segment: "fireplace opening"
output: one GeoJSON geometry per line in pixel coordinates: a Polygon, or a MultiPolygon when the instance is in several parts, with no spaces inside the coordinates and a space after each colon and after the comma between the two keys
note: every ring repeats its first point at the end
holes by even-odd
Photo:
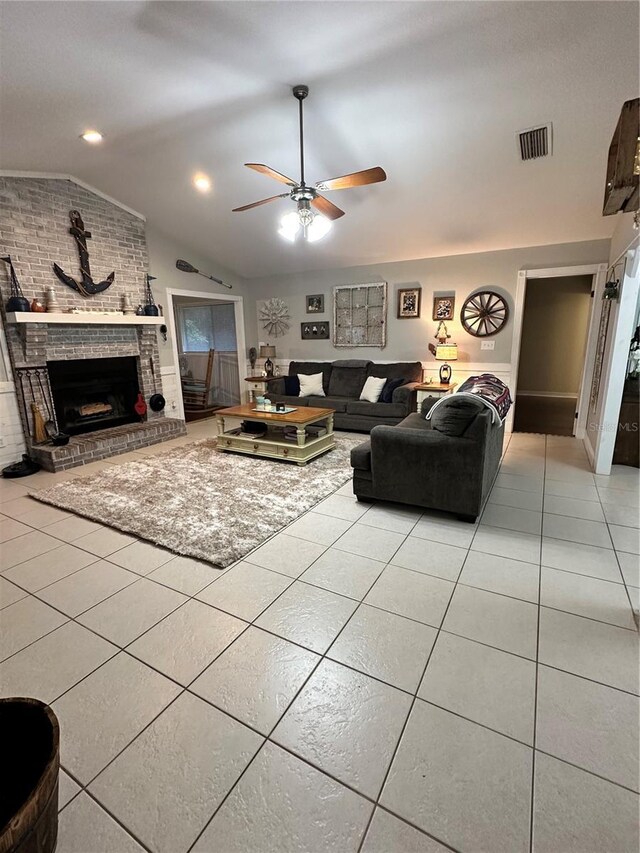
{"type": "Polygon", "coordinates": [[[139,420],[133,408],[139,392],[137,361],[136,356],[47,362],[54,406],[60,431],[75,435],[135,422],[139,420]]]}

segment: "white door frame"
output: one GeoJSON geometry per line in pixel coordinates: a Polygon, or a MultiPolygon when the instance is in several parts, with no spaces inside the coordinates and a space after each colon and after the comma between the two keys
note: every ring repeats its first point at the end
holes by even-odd
{"type": "Polygon", "coordinates": [[[167,319],[171,338],[171,343],[176,375],[176,381],[180,391],[177,402],[178,406],[178,418],[185,420],[183,400],[180,385],[180,378],[179,355],[177,340],[177,332],[175,320],[174,297],[181,297],[194,298],[209,301],[233,302],[234,306],[234,313],[238,359],[238,391],[241,401],[243,392],[242,384],[243,380],[242,372],[244,368],[246,351],[245,344],[244,312],[243,307],[243,297],[239,296],[171,288],[167,288],[168,308],[166,319],[167,319]]]}
{"type": "Polygon", "coordinates": [[[581,439],[585,438],[590,381],[595,359],[598,318],[594,306],[602,294],[606,278],[607,264],[595,264],[525,270],[518,271],[513,319],[513,331],[511,355],[511,394],[513,402],[506,426],[507,431],[512,431],[515,409],[526,289],[527,279],[562,277],[588,275],[592,275],[592,297],[588,323],[588,329],[583,371],[578,399],[578,417],[574,425],[575,438],[581,439]]]}
{"type": "Polygon", "coordinates": [[[594,445],[589,439],[584,443],[595,474],[610,475],[618,430],[620,411],[626,377],[626,367],[629,354],[629,343],[634,333],[640,286],[640,250],[632,244],[606,269],[611,272],[624,258],[626,262],[623,274],[620,278],[620,291],[618,299],[612,304],[605,352],[603,358],[598,405],[595,415],[598,421],[592,426],[596,429],[594,445]]]}

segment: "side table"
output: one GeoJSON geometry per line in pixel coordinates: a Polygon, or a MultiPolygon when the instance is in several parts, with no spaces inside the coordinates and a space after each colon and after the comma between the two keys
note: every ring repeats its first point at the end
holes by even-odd
{"type": "Polygon", "coordinates": [[[264,395],[268,389],[268,383],[278,377],[253,376],[245,377],[244,381],[248,383],[247,387],[248,393],[248,402],[251,403],[255,402],[256,395],[264,395]]]}
{"type": "Polygon", "coordinates": [[[417,411],[420,412],[422,403],[428,396],[441,397],[452,393],[455,387],[457,387],[457,383],[451,383],[447,385],[436,383],[422,383],[416,387],[417,395],[417,411]]]}

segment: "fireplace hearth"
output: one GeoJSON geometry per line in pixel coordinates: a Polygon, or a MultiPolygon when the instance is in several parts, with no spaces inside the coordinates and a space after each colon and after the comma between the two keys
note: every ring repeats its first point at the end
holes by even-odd
{"type": "Polygon", "coordinates": [[[134,357],[109,357],[109,358],[51,361],[47,362],[54,406],[60,430],[70,435],[77,435],[137,422],[139,418],[135,412],[134,405],[140,390],[138,378],[138,359],[134,357]]]}

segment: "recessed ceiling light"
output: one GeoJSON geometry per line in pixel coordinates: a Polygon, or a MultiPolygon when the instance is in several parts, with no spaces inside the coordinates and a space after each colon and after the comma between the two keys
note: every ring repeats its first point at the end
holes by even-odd
{"type": "Polygon", "coordinates": [[[89,143],[94,144],[101,142],[103,138],[102,134],[96,130],[87,130],[80,135],[82,139],[89,143]]]}
{"type": "Polygon", "coordinates": [[[197,190],[203,193],[209,192],[211,188],[211,182],[208,176],[202,173],[197,173],[193,178],[193,184],[197,190]]]}

